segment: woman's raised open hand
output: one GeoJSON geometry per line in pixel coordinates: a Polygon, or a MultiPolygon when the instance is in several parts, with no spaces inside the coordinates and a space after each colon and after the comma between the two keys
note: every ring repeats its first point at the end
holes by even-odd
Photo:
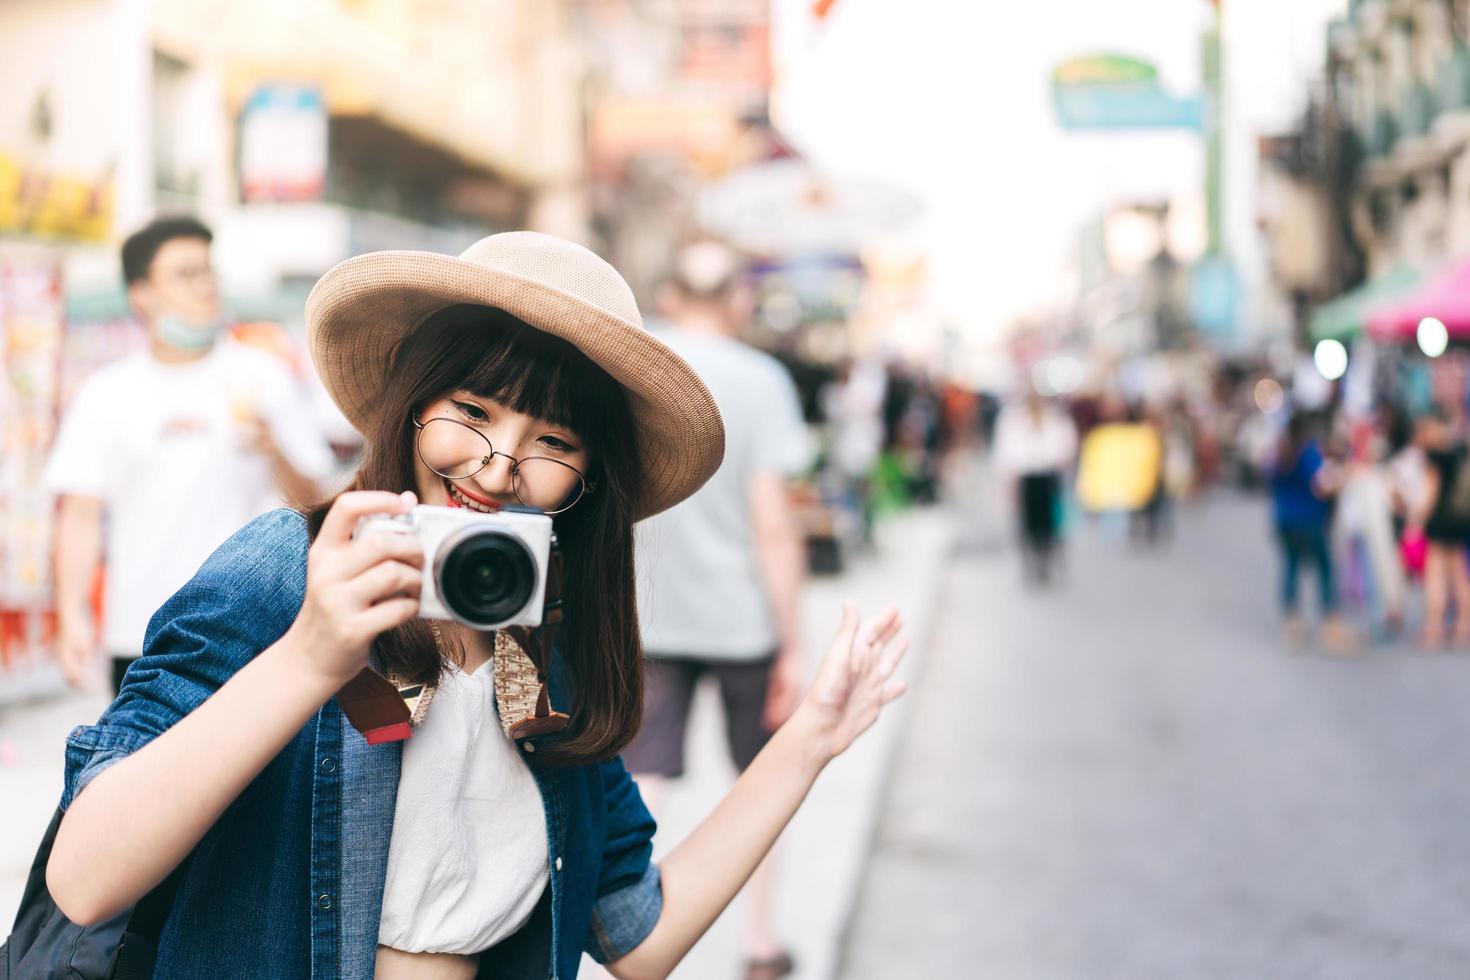
{"type": "Polygon", "coordinates": [[[290,631],[291,639],[325,678],[344,684],[366,666],[373,641],[380,633],[411,620],[418,613],[423,557],[421,542],[413,535],[375,533],[353,538],[359,520],[369,515],[405,513],[417,503],[413,493],[356,491],[341,494],[333,504],[309,552],[305,601],[290,631]]]}
{"type": "Polygon", "coordinates": [[[839,755],[876,721],[884,706],[904,694],[907,684],[892,678],[910,643],[902,633],[903,619],[893,606],[862,622],[852,602],[844,602],[842,622],[796,715],[826,759],[839,755]]]}

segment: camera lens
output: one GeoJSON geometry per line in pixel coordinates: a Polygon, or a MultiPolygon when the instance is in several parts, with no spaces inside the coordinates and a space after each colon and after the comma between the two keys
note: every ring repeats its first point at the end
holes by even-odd
{"type": "Polygon", "coordinates": [[[492,628],[509,620],[527,604],[536,588],[536,574],[533,559],[524,543],[516,536],[503,530],[482,528],[466,531],[448,541],[436,564],[437,586],[445,606],[454,617],[475,628],[492,628]]]}

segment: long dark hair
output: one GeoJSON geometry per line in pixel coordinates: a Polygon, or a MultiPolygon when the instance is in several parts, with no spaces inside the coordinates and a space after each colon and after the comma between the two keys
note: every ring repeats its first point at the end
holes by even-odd
{"type": "MultiPolygon", "coordinates": [[[[588,480],[595,488],[569,510],[552,518],[564,557],[563,587],[564,619],[558,645],[570,684],[572,724],[564,736],[549,741],[537,758],[562,764],[580,764],[612,757],[634,737],[642,720],[643,662],[636,610],[632,516],[642,477],[631,411],[624,388],[573,345],[536,329],[500,309],[460,304],[434,313],[397,345],[386,368],[378,417],[367,436],[367,452],[348,490],[416,490],[414,414],[458,388],[495,400],[515,411],[570,428],[585,444],[592,459],[588,480]]],[[[374,668],[420,682],[435,682],[444,666],[427,623],[414,620],[379,636],[371,653],[374,668]]],[[[307,513],[312,538],[317,534],[332,501],[325,501],[307,513]]]]}
{"type": "Polygon", "coordinates": [[[1277,474],[1284,476],[1292,472],[1306,447],[1311,440],[1311,431],[1309,419],[1304,413],[1296,412],[1290,417],[1278,443],[1274,470],[1277,474]]]}

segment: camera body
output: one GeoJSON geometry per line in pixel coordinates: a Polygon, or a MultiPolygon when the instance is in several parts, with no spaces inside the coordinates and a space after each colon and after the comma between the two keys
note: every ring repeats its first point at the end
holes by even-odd
{"type": "Polygon", "coordinates": [[[458,621],[476,630],[488,631],[514,625],[536,627],[542,623],[549,558],[554,543],[552,518],[530,508],[507,508],[492,515],[443,506],[419,505],[403,515],[371,515],[360,520],[354,536],[370,533],[412,534],[421,542],[425,557],[420,599],[420,617],[458,621]]]}

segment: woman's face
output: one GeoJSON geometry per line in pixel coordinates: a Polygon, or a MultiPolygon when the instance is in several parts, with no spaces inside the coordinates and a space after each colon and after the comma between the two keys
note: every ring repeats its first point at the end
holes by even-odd
{"type": "Polygon", "coordinates": [[[567,427],[513,411],[493,399],[460,389],[425,406],[417,417],[415,469],[421,503],[484,511],[521,503],[549,512],[563,509],[580,496],[591,458],[584,441],[567,427]]]}

